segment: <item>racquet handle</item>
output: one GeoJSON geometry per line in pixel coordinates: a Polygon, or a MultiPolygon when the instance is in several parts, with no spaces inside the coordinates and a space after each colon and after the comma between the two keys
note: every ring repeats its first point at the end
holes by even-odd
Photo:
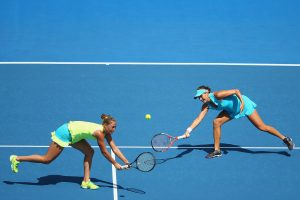
{"type": "Polygon", "coordinates": [[[127,169],[131,168],[130,167],[129,163],[128,165],[122,165],[121,168],[122,170],[127,169]]]}
{"type": "Polygon", "coordinates": [[[186,137],[184,136],[178,136],[177,139],[184,139],[186,137]]]}

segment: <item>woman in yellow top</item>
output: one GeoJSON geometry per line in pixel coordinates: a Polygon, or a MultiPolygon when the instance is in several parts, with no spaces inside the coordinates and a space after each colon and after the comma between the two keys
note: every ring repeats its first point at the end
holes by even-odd
{"type": "Polygon", "coordinates": [[[115,161],[107,150],[104,140],[105,138],[108,143],[114,152],[125,164],[128,164],[129,162],[116,145],[112,138],[112,134],[113,134],[116,128],[116,120],[112,117],[110,115],[102,114],[101,118],[103,121],[101,125],[95,123],[80,121],[72,121],[61,126],[54,132],[52,132],[52,139],[53,141],[50,145],[49,149],[45,155],[40,155],[20,156],[12,155],[10,156],[11,166],[12,171],[16,173],[18,172],[18,166],[20,162],[30,162],[48,164],[57,158],[66,146],[71,146],[80,151],[85,155],[84,160],[84,175],[81,187],[87,189],[98,189],[99,187],[90,181],[90,171],[92,164],[92,160],[94,152],[93,148],[89,145],[86,139],[93,139],[97,140],[99,146],[101,151],[105,158],[115,166],[115,168],[119,170],[122,169],[121,165],[115,161]]]}

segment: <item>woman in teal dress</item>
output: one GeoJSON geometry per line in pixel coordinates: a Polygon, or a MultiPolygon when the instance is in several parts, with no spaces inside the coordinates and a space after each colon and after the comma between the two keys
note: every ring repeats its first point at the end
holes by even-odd
{"type": "Polygon", "coordinates": [[[281,139],[287,146],[291,151],[295,145],[290,137],[284,136],[277,130],[273,127],[265,124],[256,110],[256,104],[246,96],[241,94],[238,89],[226,90],[219,91],[211,93],[211,89],[206,86],[200,86],[197,90],[196,95],[193,97],[203,102],[202,108],[200,113],[198,116],[188,128],[184,134],[186,138],[190,136],[191,131],[199,125],[210,109],[217,110],[221,111],[218,116],[214,119],[213,124],[214,146],[214,151],[208,154],[205,158],[209,158],[220,157],[222,154],[220,148],[221,126],[227,122],[233,119],[237,119],[246,116],[255,127],[262,131],[267,132],[281,139]]]}

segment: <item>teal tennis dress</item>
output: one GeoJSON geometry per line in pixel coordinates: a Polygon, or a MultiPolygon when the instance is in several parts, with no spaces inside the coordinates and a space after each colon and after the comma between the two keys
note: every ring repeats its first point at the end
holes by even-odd
{"type": "Polygon", "coordinates": [[[217,107],[216,107],[211,104],[209,104],[209,108],[214,110],[218,110],[222,111],[223,110],[227,111],[227,112],[232,119],[235,119],[251,115],[254,111],[257,105],[245,95],[242,95],[242,97],[244,101],[244,108],[242,112],[240,112],[240,107],[241,103],[239,99],[236,95],[232,95],[225,98],[219,100],[215,97],[213,93],[210,93],[209,96],[211,100],[217,107]]]}

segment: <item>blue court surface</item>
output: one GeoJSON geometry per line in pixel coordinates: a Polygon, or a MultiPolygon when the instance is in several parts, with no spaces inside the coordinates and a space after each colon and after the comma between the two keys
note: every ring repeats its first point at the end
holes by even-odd
{"type": "Polygon", "coordinates": [[[77,199],[138,200],[225,199],[237,200],[268,199],[299,199],[300,171],[300,130],[298,123],[300,84],[300,18],[298,1],[265,0],[243,1],[233,0],[225,1],[179,0],[153,1],[140,0],[124,1],[91,0],[87,2],[61,1],[31,1],[13,0],[1,3],[0,10],[0,157],[0,196],[6,200],[21,199],[52,199],[56,198],[77,199]],[[73,120],[82,120],[100,123],[101,113],[109,113],[117,119],[117,129],[113,136],[115,142],[130,161],[142,152],[149,151],[155,154],[157,161],[156,169],[146,174],[133,169],[118,171],[114,180],[112,166],[102,155],[95,141],[89,141],[95,150],[91,175],[93,181],[102,187],[96,191],[80,189],[83,173],[83,154],[72,148],[65,148],[61,155],[49,165],[21,163],[18,174],[11,173],[9,158],[11,154],[21,155],[44,154],[50,142],[50,132],[66,122],[73,120]],[[245,118],[232,121],[222,127],[222,157],[208,160],[203,157],[213,148],[212,121],[219,113],[211,110],[203,121],[193,132],[189,139],[178,141],[174,147],[163,153],[154,153],[150,146],[150,140],[155,133],[164,132],[180,136],[200,112],[201,102],[192,98],[199,85],[209,85],[213,91],[237,88],[257,104],[257,110],[264,121],[293,138],[297,148],[290,152],[279,139],[258,130],[245,118]],[[147,113],[151,114],[152,120],[144,119],[147,113]]]}

